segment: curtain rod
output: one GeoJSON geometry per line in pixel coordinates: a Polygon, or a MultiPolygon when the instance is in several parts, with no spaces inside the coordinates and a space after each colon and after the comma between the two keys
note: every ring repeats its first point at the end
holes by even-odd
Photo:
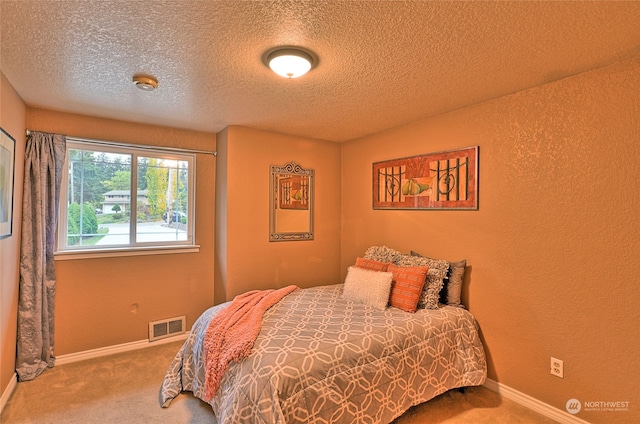
{"type": "MultiPolygon", "coordinates": [[[[210,151],[193,149],[189,149],[166,147],[158,147],[135,144],[129,143],[117,142],[113,142],[101,140],[90,139],[82,138],[78,137],[68,136],[68,138],[75,140],[83,141],[95,144],[111,146],[128,147],[150,150],[157,150],[178,152],[189,153],[204,154],[213,155],[215,158],[217,155],[217,151],[210,151]]],[[[31,133],[31,130],[27,129],[26,134],[28,137],[31,133]]]]}

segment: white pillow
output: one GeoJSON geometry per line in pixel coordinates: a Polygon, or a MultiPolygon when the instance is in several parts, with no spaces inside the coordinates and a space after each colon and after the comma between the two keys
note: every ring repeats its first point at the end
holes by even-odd
{"type": "Polygon", "coordinates": [[[342,296],[345,299],[366,304],[376,309],[383,310],[388,306],[393,274],[390,272],[381,272],[350,266],[348,270],[344,285],[342,296]]]}

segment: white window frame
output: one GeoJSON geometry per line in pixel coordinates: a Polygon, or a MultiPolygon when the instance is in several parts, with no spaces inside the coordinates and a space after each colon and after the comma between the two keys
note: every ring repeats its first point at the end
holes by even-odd
{"type": "Polygon", "coordinates": [[[195,244],[195,225],[196,155],[179,149],[170,149],[133,145],[104,141],[86,140],[67,137],[65,160],[61,184],[58,227],[58,233],[55,256],[56,260],[120,256],[198,252],[200,247],[195,244]],[[188,179],[187,212],[187,240],[153,242],[136,242],[136,233],[137,195],[130,195],[130,210],[129,244],[97,246],[67,246],[68,214],[69,149],[91,150],[101,152],[131,155],[131,188],[130,193],[137,193],[137,177],[138,157],[145,157],[186,161],[189,167],[188,179]]]}

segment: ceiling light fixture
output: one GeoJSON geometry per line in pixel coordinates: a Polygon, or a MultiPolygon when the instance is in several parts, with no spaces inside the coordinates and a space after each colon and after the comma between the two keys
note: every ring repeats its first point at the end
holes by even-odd
{"type": "Polygon", "coordinates": [[[298,47],[279,47],[268,50],[263,56],[263,62],[278,75],[289,79],[299,77],[305,74],[316,66],[318,62],[318,58],[312,51],[298,47]]]}
{"type": "Polygon", "coordinates": [[[158,88],[158,82],[156,78],[151,76],[138,74],[133,76],[133,83],[140,89],[146,91],[152,91],[158,88]]]}

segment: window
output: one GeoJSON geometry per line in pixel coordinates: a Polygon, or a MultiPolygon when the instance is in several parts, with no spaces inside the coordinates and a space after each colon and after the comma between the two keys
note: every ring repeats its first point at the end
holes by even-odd
{"type": "Polygon", "coordinates": [[[190,246],[194,246],[194,223],[195,155],[162,149],[140,148],[102,142],[82,141],[68,138],[66,158],[62,189],[66,195],[61,198],[57,252],[129,250],[190,246]]]}

